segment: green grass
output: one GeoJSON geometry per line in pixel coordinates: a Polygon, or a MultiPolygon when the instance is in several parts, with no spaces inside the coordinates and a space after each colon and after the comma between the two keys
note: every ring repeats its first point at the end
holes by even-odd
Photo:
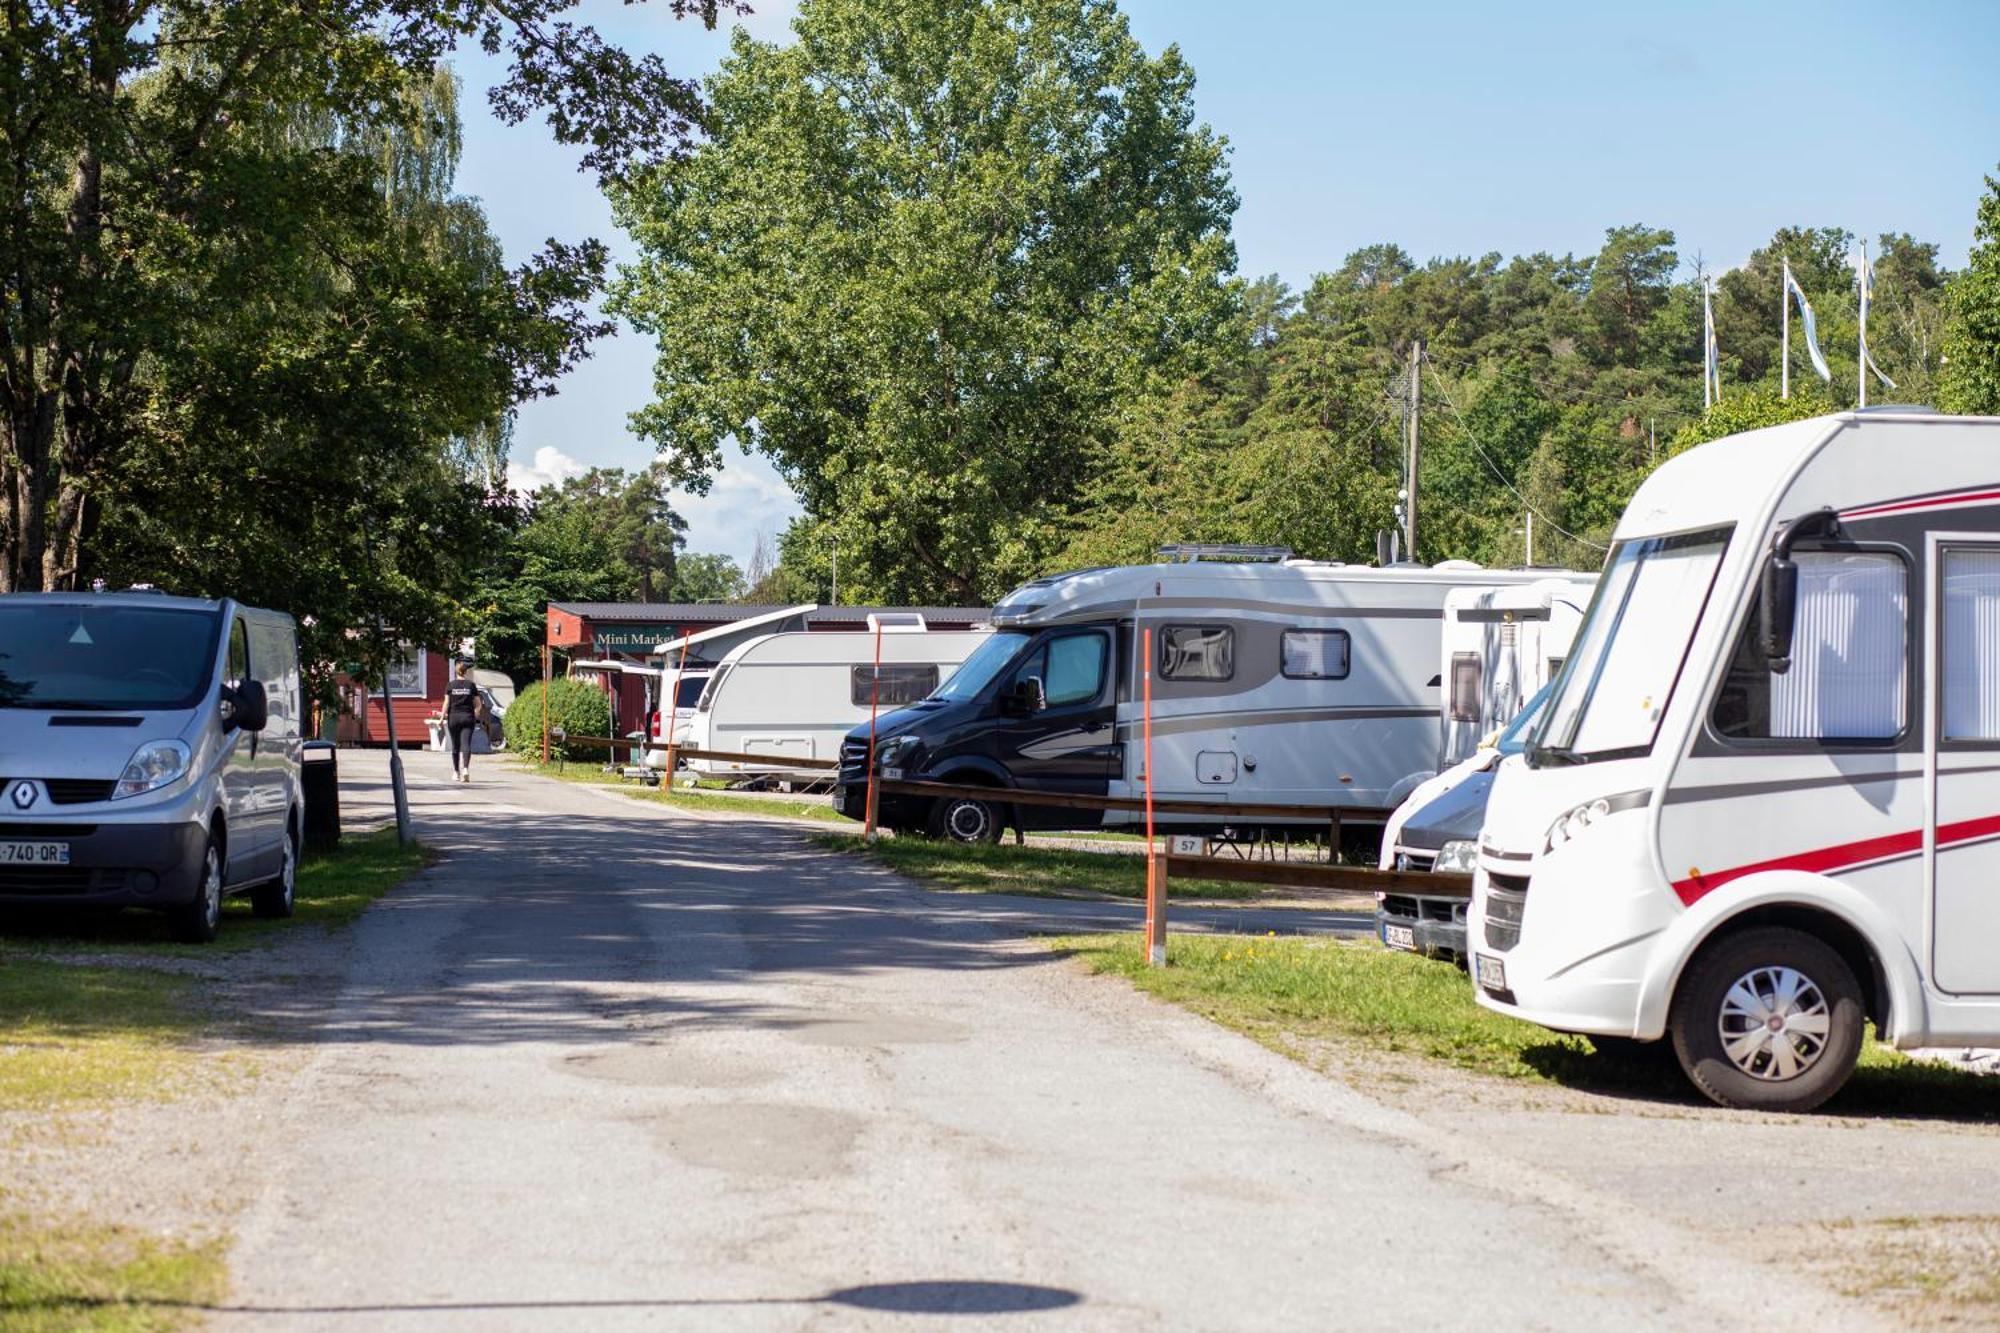
{"type": "Polygon", "coordinates": [[[98,1103],[170,1096],[196,1074],[201,1058],[193,1045],[211,1019],[196,979],[139,968],[81,967],[17,958],[0,965],[0,1112],[57,1111],[98,1103]]]}
{"type": "MultiPolygon", "coordinates": [[[[1557,1083],[1596,1091],[1688,1101],[1697,1097],[1663,1047],[1655,1060],[1597,1053],[1586,1038],[1562,1036],[1478,1007],[1469,982],[1456,967],[1362,942],[1309,937],[1177,936],[1170,941],[1169,968],[1146,967],[1137,935],[1063,938],[1052,946],[1085,961],[1095,972],[1123,976],[1141,989],[1191,1010],[1301,1059],[1314,1039],[1342,1039],[1373,1049],[1401,1052],[1500,1078],[1557,1083]]],[[[1852,1081],[1826,1108],[1834,1113],[2000,1121],[2000,1079],[1910,1059],[1870,1039],[1852,1081]]]]}
{"type": "Polygon", "coordinates": [[[294,917],[282,921],[255,917],[247,895],[226,899],[220,936],[208,946],[173,943],[162,914],[134,909],[116,912],[32,911],[6,915],[0,935],[0,957],[22,946],[33,952],[73,951],[152,954],[198,958],[270,945],[284,932],[302,924],[331,928],[349,924],[374,901],[423,865],[424,853],[419,845],[399,846],[393,827],[366,834],[346,836],[333,853],[309,854],[298,870],[294,917]]]}
{"type": "Polygon", "coordinates": [[[195,1243],[155,1239],[127,1227],[40,1224],[20,1215],[0,1216],[0,1328],[16,1333],[62,1330],[102,1330],[114,1333],[177,1329],[192,1323],[193,1307],[216,1302],[225,1293],[224,1245],[218,1241],[195,1243]]]}
{"type": "MultiPolygon", "coordinates": [[[[1105,896],[1129,899],[1143,898],[1147,872],[1143,857],[1031,846],[967,845],[911,837],[887,838],[868,843],[854,835],[820,835],[814,840],[826,848],[868,856],[930,888],[944,891],[1001,893],[1049,897],[1105,896]]],[[[1175,876],[1169,882],[1169,898],[1248,900],[1258,895],[1255,886],[1175,876]]]]}

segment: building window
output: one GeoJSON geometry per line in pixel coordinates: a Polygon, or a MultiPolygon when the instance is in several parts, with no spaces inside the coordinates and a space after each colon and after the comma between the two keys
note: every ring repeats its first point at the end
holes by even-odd
{"type": "Polygon", "coordinates": [[[1478,654],[1460,653],[1453,656],[1451,675],[1450,720],[1457,723],[1475,723],[1480,720],[1482,709],[1483,664],[1478,654]]]}
{"type": "Polygon", "coordinates": [[[873,690],[875,669],[871,666],[855,666],[851,669],[850,692],[851,702],[858,707],[869,707],[872,701],[883,708],[900,708],[920,701],[936,690],[939,680],[939,668],[933,664],[893,664],[880,667],[879,694],[873,690]]]}
{"type": "Polygon", "coordinates": [[[1942,739],[1949,741],[2000,741],[2000,549],[1946,549],[1942,554],[1942,739]]]}
{"type": "Polygon", "coordinates": [[[1296,679],[1344,679],[1349,675],[1351,646],[1348,633],[1343,630],[1321,630],[1297,629],[1285,631],[1281,638],[1281,670],[1284,677],[1296,679]]]}
{"type": "Polygon", "coordinates": [[[1167,626],[1161,630],[1159,671],[1163,679],[1180,680],[1226,681],[1234,675],[1233,629],[1214,626],[1167,626]]]}
{"type": "Polygon", "coordinates": [[[1805,551],[1795,555],[1799,575],[1791,664],[1783,675],[1772,675],[1763,647],[1761,606],[1754,601],[1713,710],[1715,731],[1729,738],[1864,742],[1891,741],[1904,731],[1907,700],[1907,571],[1901,559],[1889,554],[1805,551]]]}
{"type": "Polygon", "coordinates": [[[385,684],[391,696],[424,697],[427,693],[426,683],[427,650],[420,648],[401,647],[389,663],[385,672],[385,684]]]}

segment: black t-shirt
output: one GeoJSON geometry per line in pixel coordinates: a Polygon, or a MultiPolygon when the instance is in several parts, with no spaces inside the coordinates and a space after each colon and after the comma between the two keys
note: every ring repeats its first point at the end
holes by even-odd
{"type": "Polygon", "coordinates": [[[448,719],[455,721],[476,721],[479,700],[479,691],[475,683],[468,679],[455,679],[448,683],[445,694],[445,712],[448,719]]]}

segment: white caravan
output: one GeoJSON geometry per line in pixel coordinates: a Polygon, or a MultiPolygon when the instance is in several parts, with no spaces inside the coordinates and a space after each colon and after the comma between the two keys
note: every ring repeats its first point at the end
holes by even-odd
{"type": "Polygon", "coordinates": [[[1560,1030],[1647,1041],[1669,1037],[1684,1069],[1706,1095],[1727,1105],[1803,1111],[1831,1096],[1852,1071],[1866,1018],[1895,1047],[2000,1045],[2000,646],[2000,421],[1880,408],[1787,424],[1710,443],[1662,464],[1629,503],[1577,643],[1522,757],[1502,763],[1486,815],[1471,911],[1472,970],[1482,1004],[1560,1030]]]}
{"type": "MultiPolygon", "coordinates": [[[[1384,569],[1287,559],[1218,561],[1195,560],[1070,573],[1022,585],[994,608],[995,635],[934,698],[896,716],[879,762],[897,775],[961,784],[1135,798],[1144,794],[1140,636],[1152,631],[1154,795],[1161,799],[1382,811],[1435,768],[1438,742],[1438,667],[1442,610],[1449,592],[1463,584],[1532,584],[1543,573],[1486,571],[1468,563],[1384,569]]],[[[881,802],[882,823],[970,840],[992,840],[1002,826],[1071,828],[1132,825],[1144,816],[971,798],[927,799],[900,795],[881,802]]],[[[842,761],[840,809],[858,815],[866,767],[866,740],[852,735],[842,761]]],[[[1185,826],[1242,823],[1223,817],[1177,815],[1164,821],[1185,826]]]]}
{"type": "Polygon", "coordinates": [[[716,667],[697,704],[684,741],[690,748],[771,756],[769,763],[690,759],[687,766],[702,776],[772,776],[805,781],[831,781],[831,769],[787,768],[787,758],[836,760],[846,732],[869,719],[873,698],[883,716],[931,694],[987,637],[983,631],[928,631],[919,616],[908,623],[884,624],[880,641],[882,665],[879,686],[873,677],[877,636],[871,632],[796,632],[760,636],[732,648],[716,667]]]}

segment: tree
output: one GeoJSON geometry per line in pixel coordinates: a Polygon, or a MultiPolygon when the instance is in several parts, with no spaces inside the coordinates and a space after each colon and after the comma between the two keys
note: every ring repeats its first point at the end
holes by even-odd
{"type": "Polygon", "coordinates": [[[1937,383],[1939,406],[1948,411],[1971,414],[2000,414],[2000,178],[1989,177],[1978,208],[1974,243],[1966,267],[1950,283],[1947,300],[1948,316],[1937,383]]]}
{"type": "Polygon", "coordinates": [[[748,590],[747,580],[732,557],[722,554],[686,554],[679,559],[671,599],[677,602],[731,602],[743,600],[748,590]]]}
{"type": "Polygon", "coordinates": [[[798,490],[808,517],[840,544],[842,596],[898,601],[982,601],[1037,570],[1068,538],[1067,513],[1099,466],[1123,403],[1142,385],[1173,383],[1234,310],[1228,222],[1234,208],[1222,140],[1194,121],[1192,73],[1175,48],[1148,58],[1110,0],[811,0],[796,19],[797,42],[782,48],[739,38],[710,87],[712,138],[685,161],[666,164],[615,193],[618,214],[643,254],[615,285],[616,309],[658,340],[655,401],[634,418],[686,485],[704,486],[730,436],[769,456],[798,490]]]}

